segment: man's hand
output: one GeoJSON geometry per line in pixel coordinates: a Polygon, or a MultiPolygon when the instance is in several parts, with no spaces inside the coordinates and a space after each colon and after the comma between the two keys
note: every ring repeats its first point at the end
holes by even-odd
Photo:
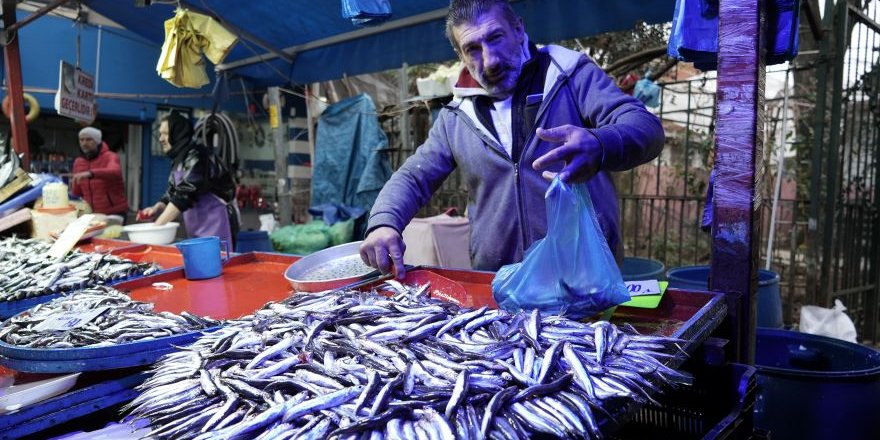
{"type": "Polygon", "coordinates": [[[76,173],[71,176],[71,179],[73,184],[77,184],[81,179],[87,179],[92,178],[92,174],[91,171],[86,171],[82,172],[76,173]]]}
{"type": "MultiPolygon", "coordinates": [[[[557,162],[564,162],[565,166],[559,174],[560,179],[567,183],[579,183],[587,181],[599,171],[603,153],[601,144],[596,137],[585,128],[568,124],[562,126],[546,129],[538,128],[536,133],[539,138],[545,141],[559,144],[559,145],[533,162],[533,168],[539,171],[547,168],[557,162]]],[[[550,181],[554,177],[555,173],[545,171],[542,175],[550,181]]]]}
{"type": "Polygon", "coordinates": [[[405,246],[401,234],[391,227],[379,227],[369,233],[360,248],[360,255],[365,264],[378,269],[384,274],[393,272],[398,279],[402,279],[406,274],[403,261],[405,246]]]}

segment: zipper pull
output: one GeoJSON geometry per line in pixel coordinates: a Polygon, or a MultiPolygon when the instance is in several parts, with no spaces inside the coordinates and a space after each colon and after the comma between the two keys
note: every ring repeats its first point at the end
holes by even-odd
{"type": "Polygon", "coordinates": [[[516,162],[514,162],[514,166],[515,178],[519,179],[519,164],[516,162]]]}

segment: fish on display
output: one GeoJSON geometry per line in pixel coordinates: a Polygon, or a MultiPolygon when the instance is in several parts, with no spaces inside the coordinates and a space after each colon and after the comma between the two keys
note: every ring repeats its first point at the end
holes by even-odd
{"type": "Polygon", "coordinates": [[[379,290],[389,294],[340,291],[295,294],[282,303],[270,303],[252,315],[232,321],[218,331],[204,335],[189,348],[166,356],[153,367],[153,374],[139,389],[143,392],[126,407],[134,417],[150,419],[151,437],[174,439],[363,439],[367,438],[512,439],[544,435],[566,438],[602,438],[600,423],[615,409],[632,402],[648,402],[665,387],[691,382],[691,376],[668,367],[665,362],[679,354],[681,340],[639,334],[630,326],[618,327],[607,322],[583,323],[556,316],[542,316],[537,311],[512,314],[487,308],[465,308],[430,297],[427,285],[408,287],[391,280],[379,290]]]}
{"type": "Polygon", "coordinates": [[[47,254],[52,245],[40,240],[11,237],[0,240],[0,301],[15,301],[38,296],[68,292],[87,287],[104,284],[137,276],[146,276],[157,272],[162,269],[154,263],[139,263],[109,254],[89,253],[74,251],[65,256],[61,261],[53,261],[47,254]]]}
{"type": "Polygon", "coordinates": [[[221,322],[208,318],[201,317],[184,312],[179,315],[168,312],[154,312],[152,304],[135,301],[123,292],[106,286],[97,286],[38,305],[8,320],[0,330],[0,340],[19,347],[50,348],[100,347],[182,334],[218,326],[221,322]],[[39,324],[52,317],[63,313],[92,311],[101,308],[108,309],[84,325],[68,330],[37,330],[39,324]]]}

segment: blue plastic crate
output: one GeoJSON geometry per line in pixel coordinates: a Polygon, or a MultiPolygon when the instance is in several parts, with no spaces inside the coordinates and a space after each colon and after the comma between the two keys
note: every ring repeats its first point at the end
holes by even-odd
{"type": "Polygon", "coordinates": [[[694,386],[683,386],[655,397],[661,405],[648,404],[638,409],[628,421],[618,420],[623,424],[607,437],[614,440],[659,439],[685,440],[690,439],[748,439],[753,437],[753,413],[757,393],[756,370],[752,365],[729,364],[722,367],[696,366],[694,386]]]}
{"type": "Polygon", "coordinates": [[[0,417],[0,439],[37,438],[34,434],[46,429],[101,410],[133,400],[139,393],[134,388],[142,383],[149,377],[149,373],[137,373],[122,377],[93,384],[55,397],[0,417]]]}

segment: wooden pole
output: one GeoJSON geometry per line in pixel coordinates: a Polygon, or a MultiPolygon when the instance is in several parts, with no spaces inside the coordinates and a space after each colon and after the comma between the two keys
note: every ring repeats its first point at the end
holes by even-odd
{"type": "Polygon", "coordinates": [[[759,199],[761,192],[756,189],[756,181],[762,161],[764,134],[765,25],[763,0],[721,0],[719,8],[718,72],[717,79],[717,115],[714,202],[713,244],[710,274],[710,289],[725,292],[728,306],[728,317],[725,325],[731,340],[732,360],[754,365],[759,238],[759,199]]]}

